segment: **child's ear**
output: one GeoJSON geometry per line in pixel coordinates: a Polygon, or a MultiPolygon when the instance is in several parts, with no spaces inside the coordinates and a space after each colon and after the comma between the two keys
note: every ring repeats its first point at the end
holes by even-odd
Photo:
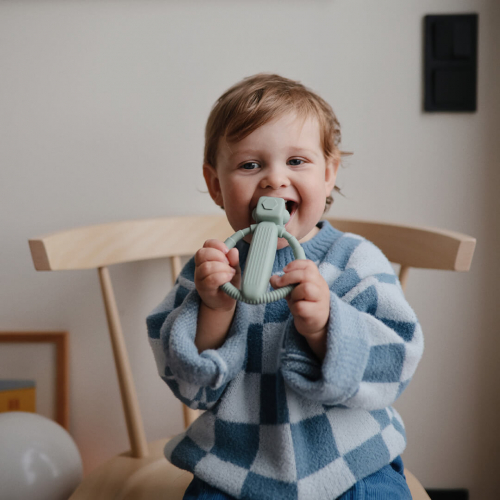
{"type": "Polygon", "coordinates": [[[329,196],[333,189],[335,185],[338,170],[340,162],[340,158],[331,158],[326,161],[325,170],[325,182],[326,196],[329,196]]]}
{"type": "Polygon", "coordinates": [[[216,204],[222,207],[223,205],[223,201],[221,189],[219,180],[218,175],[216,169],[212,165],[208,164],[203,164],[203,173],[209,193],[212,198],[216,204]]]}

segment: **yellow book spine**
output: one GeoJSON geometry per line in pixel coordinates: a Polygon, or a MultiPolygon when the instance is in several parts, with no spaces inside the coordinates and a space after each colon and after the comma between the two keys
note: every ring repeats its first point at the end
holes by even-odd
{"type": "Polygon", "coordinates": [[[35,388],[27,388],[23,389],[17,389],[0,391],[0,412],[15,411],[36,412],[36,393],[35,388]]]}

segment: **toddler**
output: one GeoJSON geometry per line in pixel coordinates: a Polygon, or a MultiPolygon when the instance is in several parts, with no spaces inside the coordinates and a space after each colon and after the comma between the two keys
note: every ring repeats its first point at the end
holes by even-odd
{"type": "Polygon", "coordinates": [[[340,161],[340,126],[329,104],[298,82],[275,75],[259,74],[235,84],[215,103],[207,122],[203,172],[211,198],[222,208],[235,232],[253,224],[252,212],[261,196],[282,197],[291,216],[285,229],[300,241],[308,260],[295,260],[286,240],[279,238],[271,282],[273,288],[297,284],[287,298],[270,304],[250,305],[230,299],[219,287],[229,281],[239,289],[251,234],[229,251],[222,241],[208,240],[183,269],[172,291],[147,319],[149,337],[161,377],[179,399],[189,407],[206,410],[189,428],[166,445],[165,455],[173,464],[195,475],[183,499],[313,500],[354,499],[410,499],[400,456],[406,445],[402,419],[391,406],[408,384],[422,355],[423,339],[420,324],[406,301],[390,263],[375,245],[356,235],[342,233],[320,218],[330,203],[340,161]]]}

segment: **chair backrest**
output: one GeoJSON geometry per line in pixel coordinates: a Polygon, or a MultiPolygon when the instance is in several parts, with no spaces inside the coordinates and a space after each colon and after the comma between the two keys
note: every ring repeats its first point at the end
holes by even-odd
{"type": "MultiPolygon", "coordinates": [[[[114,264],[159,258],[171,258],[172,279],[175,280],[181,269],[180,257],[194,254],[207,239],[215,238],[223,241],[234,232],[223,215],[215,216],[182,216],[120,222],[77,228],[28,240],[36,270],[43,271],[97,269],[101,286],[129,438],[133,457],[143,457],[149,454],[144,429],[108,268],[114,264]]],[[[470,236],[445,230],[361,221],[328,218],[334,227],[342,231],[358,234],[372,241],[384,252],[391,262],[401,265],[399,276],[404,289],[410,267],[466,271],[470,268],[476,240],[470,236]]],[[[189,425],[199,413],[184,406],[184,422],[189,425]]]]}

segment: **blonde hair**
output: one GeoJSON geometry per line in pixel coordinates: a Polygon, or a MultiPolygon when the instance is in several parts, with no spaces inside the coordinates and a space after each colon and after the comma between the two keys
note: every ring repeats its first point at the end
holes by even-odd
{"type": "MultiPolygon", "coordinates": [[[[315,116],[319,122],[321,146],[326,160],[332,160],[339,162],[342,155],[347,154],[340,151],[339,147],[341,139],[340,125],[332,108],[325,100],[299,82],[288,79],[275,74],[260,73],[242,80],[227,90],[216,102],[211,111],[206,124],[205,136],[204,162],[216,168],[219,139],[224,136],[230,142],[242,140],[258,128],[273,119],[290,112],[296,112],[299,117],[315,116]]],[[[332,203],[333,199],[330,195],[326,201],[326,209],[332,203]]]]}

